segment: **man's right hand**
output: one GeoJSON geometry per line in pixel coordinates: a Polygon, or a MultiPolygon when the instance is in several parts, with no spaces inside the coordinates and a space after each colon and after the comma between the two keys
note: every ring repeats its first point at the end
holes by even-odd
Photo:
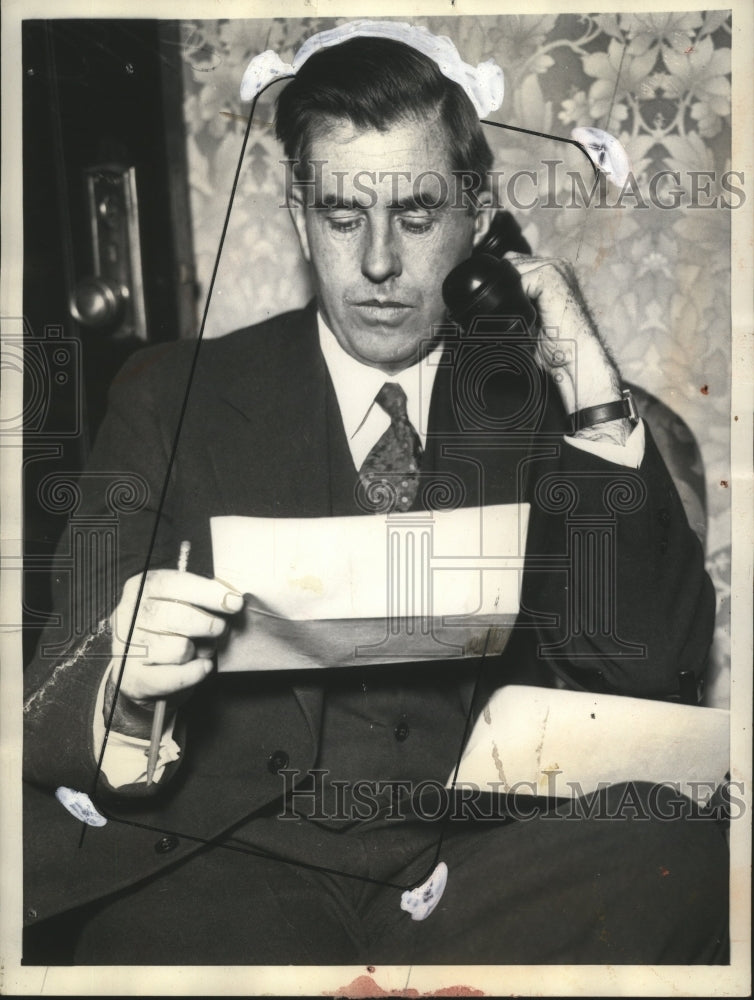
{"type": "MultiPolygon", "coordinates": [[[[165,569],[148,571],[120,685],[120,692],[135,703],[148,708],[158,699],[186,691],[204,679],[212,670],[211,651],[214,643],[225,631],[228,617],[243,608],[243,596],[217,580],[186,572],[165,569]]],[[[130,578],[125,584],[121,600],[111,617],[113,640],[112,681],[117,677],[136,605],[141,578],[140,574],[130,578]]]]}

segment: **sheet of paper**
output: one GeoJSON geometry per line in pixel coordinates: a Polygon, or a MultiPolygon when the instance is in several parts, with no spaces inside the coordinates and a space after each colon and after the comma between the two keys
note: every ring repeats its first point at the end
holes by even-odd
{"type": "Polygon", "coordinates": [[[629,781],[676,782],[682,795],[704,802],[724,779],[729,766],[730,712],[723,710],[628,697],[509,684],[494,693],[475,726],[462,756],[456,784],[514,794],[567,797],[596,790],[600,785],[629,781]]]}
{"type": "Polygon", "coordinates": [[[247,595],[246,608],[232,626],[219,652],[218,667],[221,671],[323,667],[483,655],[502,651],[517,613],[530,505],[526,504],[375,516],[299,519],[220,517],[211,519],[215,575],[247,595]]]}

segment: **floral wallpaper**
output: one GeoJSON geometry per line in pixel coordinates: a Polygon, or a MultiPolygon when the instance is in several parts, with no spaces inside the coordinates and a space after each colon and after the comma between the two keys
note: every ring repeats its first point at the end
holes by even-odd
{"type": "MultiPolygon", "coordinates": [[[[475,64],[493,56],[505,71],[506,97],[494,120],[567,138],[575,126],[597,126],[619,138],[633,167],[629,185],[591,194],[592,172],[585,158],[573,146],[487,126],[487,137],[496,155],[496,190],[503,206],[514,212],[536,254],[565,256],[573,260],[597,323],[626,378],[662,398],[688,423],[700,446],[707,487],[707,555],[718,598],[718,621],[705,702],[723,708],[728,704],[730,577],[729,439],[730,403],[730,213],[743,205],[742,180],[731,163],[730,13],[726,11],[681,13],[432,17],[414,19],[434,32],[451,36],[466,61],[475,64]]],[[[187,139],[193,227],[202,306],[208,288],[248,114],[237,93],[248,59],[270,47],[287,62],[305,38],[347,19],[276,19],[185,21],[182,26],[187,139]]],[[[204,334],[216,336],[307,302],[311,289],[283,203],[284,173],[272,128],[275,87],[258,103],[204,334]]]]}

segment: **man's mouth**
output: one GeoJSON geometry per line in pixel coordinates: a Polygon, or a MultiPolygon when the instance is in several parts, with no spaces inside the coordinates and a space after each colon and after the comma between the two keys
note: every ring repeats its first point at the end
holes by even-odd
{"type": "Polygon", "coordinates": [[[395,326],[400,325],[405,319],[409,311],[413,309],[412,305],[398,300],[374,298],[355,301],[351,304],[356,308],[363,321],[370,325],[395,326]]]}

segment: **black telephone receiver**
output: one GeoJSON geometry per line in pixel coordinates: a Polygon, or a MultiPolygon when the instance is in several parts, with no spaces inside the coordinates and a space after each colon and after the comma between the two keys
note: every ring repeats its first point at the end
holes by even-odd
{"type": "Polygon", "coordinates": [[[450,316],[463,330],[467,330],[477,318],[490,319],[500,317],[500,334],[520,334],[532,330],[537,320],[537,310],[524,292],[519,274],[511,263],[503,258],[506,252],[513,251],[530,254],[531,249],[513,216],[508,211],[497,211],[487,234],[468,259],[460,264],[450,272],[443,283],[442,294],[450,316]]]}

